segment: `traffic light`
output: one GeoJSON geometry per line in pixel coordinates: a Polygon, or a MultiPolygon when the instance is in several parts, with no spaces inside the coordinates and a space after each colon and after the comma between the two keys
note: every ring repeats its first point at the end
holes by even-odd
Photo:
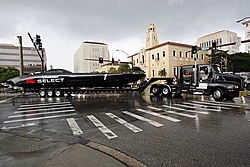
{"type": "Polygon", "coordinates": [[[40,35],[36,35],[36,45],[38,45],[42,42],[41,41],[40,35]]]}
{"type": "Polygon", "coordinates": [[[197,46],[192,46],[192,51],[191,49],[192,53],[193,54],[197,54],[197,46]]]}
{"type": "Polygon", "coordinates": [[[99,63],[103,63],[103,57],[99,57],[99,63]]]}
{"type": "Polygon", "coordinates": [[[216,47],[216,42],[212,42],[212,49],[214,52],[217,48],[216,47]]]}
{"type": "Polygon", "coordinates": [[[112,56],[112,64],[114,64],[114,58],[112,56]]]}
{"type": "Polygon", "coordinates": [[[42,43],[39,43],[38,46],[38,50],[42,50],[42,43]]]}

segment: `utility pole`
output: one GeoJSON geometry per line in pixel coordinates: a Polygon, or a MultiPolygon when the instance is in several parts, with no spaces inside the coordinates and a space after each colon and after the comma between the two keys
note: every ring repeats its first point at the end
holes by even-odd
{"type": "Polygon", "coordinates": [[[17,36],[17,37],[19,40],[19,64],[20,72],[20,76],[24,75],[24,72],[23,67],[24,69],[23,62],[23,57],[22,42],[22,36],[17,36]]]}

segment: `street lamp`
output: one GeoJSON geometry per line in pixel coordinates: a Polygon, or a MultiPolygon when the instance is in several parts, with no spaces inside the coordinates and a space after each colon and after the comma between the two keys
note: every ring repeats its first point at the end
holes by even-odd
{"type": "Polygon", "coordinates": [[[249,15],[248,17],[245,17],[236,21],[236,23],[239,23],[245,20],[246,19],[250,19],[249,15]]]}
{"type": "MultiPolygon", "coordinates": [[[[128,58],[129,54],[123,50],[119,49],[115,50],[118,51],[120,51],[127,55],[128,58]]],[[[133,68],[133,55],[131,58],[132,64],[131,62],[133,68]]]]}

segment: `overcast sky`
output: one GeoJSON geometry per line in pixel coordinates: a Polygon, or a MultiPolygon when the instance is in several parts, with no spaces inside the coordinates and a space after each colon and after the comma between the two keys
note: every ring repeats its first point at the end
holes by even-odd
{"type": "Polygon", "coordinates": [[[52,65],[55,68],[63,68],[73,71],[73,56],[79,46],[85,41],[102,42],[107,44],[111,55],[116,59],[127,60],[126,55],[121,52],[117,52],[116,49],[122,49],[130,55],[139,52],[141,48],[145,46],[144,38],[147,31],[147,27],[151,22],[155,24],[159,35],[160,43],[169,41],[185,43],[186,44],[195,45],[197,38],[221,30],[229,30],[235,32],[244,40],[244,26],[235,21],[250,15],[250,0],[0,0],[0,43],[5,43],[18,45],[18,40],[16,36],[22,35],[23,39],[23,46],[33,46],[27,34],[29,32],[33,37],[37,34],[41,35],[43,46],[46,50],[48,66],[52,65]]]}

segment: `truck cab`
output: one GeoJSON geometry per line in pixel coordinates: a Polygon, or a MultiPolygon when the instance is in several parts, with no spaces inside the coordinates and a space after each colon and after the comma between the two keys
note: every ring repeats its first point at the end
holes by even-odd
{"type": "Polygon", "coordinates": [[[166,82],[162,84],[154,85],[151,86],[151,93],[155,94],[156,93],[162,92],[162,95],[173,93],[179,95],[183,93],[196,94],[203,94],[212,95],[216,101],[231,100],[236,97],[238,97],[240,92],[243,91],[245,92],[242,94],[247,94],[246,90],[244,90],[244,80],[242,77],[235,75],[222,73],[220,67],[216,65],[204,64],[200,64],[196,65],[191,65],[179,66],[177,69],[177,76],[175,76],[175,82],[166,82]],[[163,88],[168,88],[169,92],[164,94],[163,88]],[[158,90],[159,91],[153,91],[158,90]]]}

